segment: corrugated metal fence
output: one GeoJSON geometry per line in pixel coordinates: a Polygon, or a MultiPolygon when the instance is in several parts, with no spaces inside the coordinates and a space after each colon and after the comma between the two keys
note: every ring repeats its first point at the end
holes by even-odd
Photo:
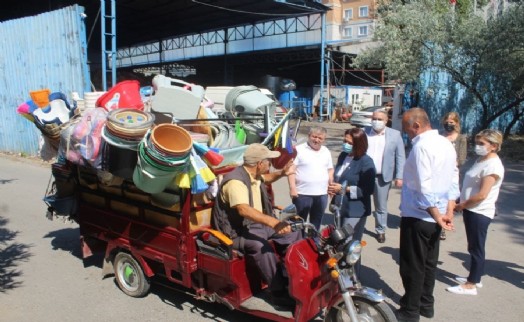
{"type": "Polygon", "coordinates": [[[84,92],[89,90],[90,78],[87,63],[87,50],[84,17],[84,8],[74,4],[74,6],[29,17],[7,21],[0,23],[0,151],[23,153],[30,155],[37,155],[39,145],[40,133],[32,123],[16,113],[16,108],[21,104],[30,100],[29,91],[47,88],[54,92],[63,92],[71,101],[71,92],[79,92],[82,97],[84,92]]]}

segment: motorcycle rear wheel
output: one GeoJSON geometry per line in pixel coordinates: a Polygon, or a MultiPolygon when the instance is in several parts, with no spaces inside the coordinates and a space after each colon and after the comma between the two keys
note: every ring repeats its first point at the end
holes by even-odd
{"type": "Polygon", "coordinates": [[[325,322],[396,322],[397,320],[394,313],[388,305],[384,302],[377,303],[361,297],[353,297],[352,299],[357,310],[358,321],[351,321],[350,317],[347,312],[345,304],[343,301],[331,308],[324,319],[325,322]]]}
{"type": "Polygon", "coordinates": [[[130,254],[123,252],[119,252],[115,257],[113,265],[114,266],[115,278],[120,289],[126,294],[132,297],[142,297],[148,294],[150,287],[150,281],[145,275],[143,270],[135,258],[130,254]]]}

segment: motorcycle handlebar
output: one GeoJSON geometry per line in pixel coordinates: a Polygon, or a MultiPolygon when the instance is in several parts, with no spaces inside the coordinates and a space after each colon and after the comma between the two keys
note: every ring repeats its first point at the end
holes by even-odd
{"type": "Polygon", "coordinates": [[[303,230],[307,228],[309,230],[311,230],[318,234],[318,231],[314,225],[308,222],[290,222],[291,230],[294,232],[299,230],[303,230]]]}

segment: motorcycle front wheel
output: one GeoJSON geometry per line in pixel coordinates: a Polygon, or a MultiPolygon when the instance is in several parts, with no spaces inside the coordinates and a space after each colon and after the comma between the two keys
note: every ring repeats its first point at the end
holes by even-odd
{"type": "Polygon", "coordinates": [[[356,297],[352,297],[352,299],[356,308],[358,317],[358,321],[351,321],[350,317],[347,312],[346,306],[343,301],[331,308],[324,319],[325,322],[396,322],[397,320],[394,313],[388,305],[384,302],[376,303],[364,298],[356,297]]]}

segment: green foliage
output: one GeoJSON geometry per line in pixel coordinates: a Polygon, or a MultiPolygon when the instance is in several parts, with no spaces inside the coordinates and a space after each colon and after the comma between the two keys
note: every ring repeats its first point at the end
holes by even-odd
{"type": "Polygon", "coordinates": [[[417,81],[423,71],[434,70],[446,71],[452,76],[453,80],[466,88],[478,101],[482,107],[481,126],[485,127],[502,114],[512,110],[516,116],[521,109],[524,98],[524,5],[520,0],[498,15],[489,15],[478,7],[484,7],[486,0],[477,0],[477,10],[473,9],[474,0],[458,0],[456,6],[450,5],[449,0],[390,0],[383,3],[380,8],[374,36],[381,46],[364,52],[354,60],[353,67],[360,68],[384,68],[390,79],[404,82],[417,81]]]}

